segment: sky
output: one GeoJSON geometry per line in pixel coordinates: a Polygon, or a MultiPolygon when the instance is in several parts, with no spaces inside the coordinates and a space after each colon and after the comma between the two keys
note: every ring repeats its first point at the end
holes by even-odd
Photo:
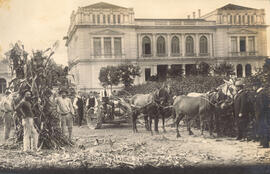
{"type": "MultiPolygon", "coordinates": [[[[120,6],[134,9],[135,14],[135,18],[187,18],[187,14],[192,17],[192,12],[196,12],[196,16],[199,8],[201,11],[201,15],[203,15],[230,3],[243,6],[260,9],[265,9],[266,17],[266,24],[270,25],[270,0],[199,0],[193,0],[189,1],[185,0],[0,0],[0,56],[2,55],[10,49],[10,45],[15,43],[19,40],[23,43],[26,51],[31,53],[31,50],[44,50],[52,46],[58,40],[60,44],[53,57],[56,62],[60,64],[67,65],[67,51],[63,37],[66,36],[70,21],[70,16],[73,10],[77,10],[77,8],[100,2],[105,2],[120,6]]],[[[267,29],[268,49],[268,57],[270,54],[270,27],[267,29]]]]}

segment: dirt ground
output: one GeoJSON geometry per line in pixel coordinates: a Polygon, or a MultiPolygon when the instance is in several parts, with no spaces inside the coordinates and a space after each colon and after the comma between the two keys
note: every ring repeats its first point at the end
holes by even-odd
{"type": "Polygon", "coordinates": [[[87,168],[98,167],[114,168],[121,167],[129,167],[131,168],[143,166],[151,166],[158,167],[167,166],[174,167],[201,166],[215,166],[261,164],[270,164],[270,148],[266,149],[258,147],[258,142],[241,142],[229,137],[219,138],[210,138],[208,132],[201,136],[199,130],[194,129],[194,136],[189,136],[185,127],[181,127],[180,132],[182,137],[176,139],[176,133],[175,128],[166,127],[167,132],[163,133],[160,127],[160,134],[154,134],[153,136],[141,125],[138,126],[139,133],[133,135],[131,125],[125,124],[121,125],[103,125],[102,129],[96,130],[90,129],[86,126],[79,127],[74,125],[73,137],[76,144],[72,147],[66,147],[59,151],[51,150],[44,150],[34,153],[26,153],[21,151],[22,145],[14,149],[7,148],[6,144],[13,143],[11,138],[8,143],[4,144],[3,139],[3,127],[0,128],[1,143],[0,148],[0,167],[7,169],[32,168],[49,168],[53,167],[62,168],[70,167],[75,168],[79,168],[83,167],[87,168]]]}

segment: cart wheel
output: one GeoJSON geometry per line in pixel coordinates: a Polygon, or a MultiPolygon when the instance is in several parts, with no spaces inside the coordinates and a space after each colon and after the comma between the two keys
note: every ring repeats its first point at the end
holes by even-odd
{"type": "Polygon", "coordinates": [[[87,120],[87,124],[89,128],[94,129],[100,129],[102,125],[102,124],[101,120],[98,119],[96,114],[90,113],[89,113],[86,119],[87,120]]]}

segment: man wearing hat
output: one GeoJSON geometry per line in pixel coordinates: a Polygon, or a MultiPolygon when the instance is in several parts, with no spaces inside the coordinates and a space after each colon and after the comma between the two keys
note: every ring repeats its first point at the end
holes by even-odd
{"type": "Polygon", "coordinates": [[[257,133],[260,141],[260,145],[264,148],[269,148],[269,123],[268,125],[269,117],[269,106],[270,102],[265,90],[260,82],[258,82],[254,84],[254,86],[256,89],[255,108],[256,126],[257,133]]]}
{"type": "Polygon", "coordinates": [[[72,132],[73,122],[74,109],[71,100],[67,97],[68,93],[67,90],[63,89],[62,88],[59,92],[59,93],[61,96],[56,99],[57,111],[60,117],[60,126],[62,130],[62,133],[65,134],[65,126],[69,127],[68,128],[68,136],[71,141],[72,132]]]}
{"type": "Polygon", "coordinates": [[[237,89],[237,93],[234,99],[234,107],[235,115],[237,126],[238,131],[237,140],[241,140],[247,137],[246,136],[246,135],[248,123],[248,110],[247,106],[248,102],[247,103],[248,97],[247,99],[247,94],[244,90],[244,84],[242,80],[238,80],[240,81],[236,81],[235,85],[237,89]]]}
{"type": "Polygon", "coordinates": [[[13,122],[12,115],[13,115],[13,111],[14,111],[12,106],[13,96],[11,95],[11,91],[7,90],[6,90],[4,98],[2,100],[2,107],[1,109],[4,113],[2,117],[3,117],[4,127],[4,140],[6,140],[10,137],[9,136],[13,122]]]}

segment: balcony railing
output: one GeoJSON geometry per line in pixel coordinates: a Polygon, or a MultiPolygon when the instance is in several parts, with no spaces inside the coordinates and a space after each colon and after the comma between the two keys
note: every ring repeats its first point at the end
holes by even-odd
{"type": "Polygon", "coordinates": [[[183,55],[180,53],[171,53],[171,57],[178,57],[183,55]]]}
{"type": "Polygon", "coordinates": [[[189,57],[195,56],[197,54],[193,53],[186,53],[185,55],[189,57]]]}
{"type": "Polygon", "coordinates": [[[199,53],[199,56],[209,56],[211,54],[207,53],[199,53]]]}
{"type": "Polygon", "coordinates": [[[142,54],[142,57],[152,57],[154,55],[150,54],[142,54]]]}
{"type": "Polygon", "coordinates": [[[157,53],[157,57],[167,57],[168,55],[169,54],[163,53],[157,53]]]}
{"type": "Polygon", "coordinates": [[[239,57],[248,56],[256,56],[257,54],[257,52],[255,51],[251,51],[253,52],[229,52],[229,55],[234,57],[235,56],[241,56],[239,57]]]}
{"type": "Polygon", "coordinates": [[[97,58],[103,58],[107,59],[118,58],[125,58],[125,54],[98,54],[94,55],[90,55],[90,58],[94,59],[97,58]]]}

